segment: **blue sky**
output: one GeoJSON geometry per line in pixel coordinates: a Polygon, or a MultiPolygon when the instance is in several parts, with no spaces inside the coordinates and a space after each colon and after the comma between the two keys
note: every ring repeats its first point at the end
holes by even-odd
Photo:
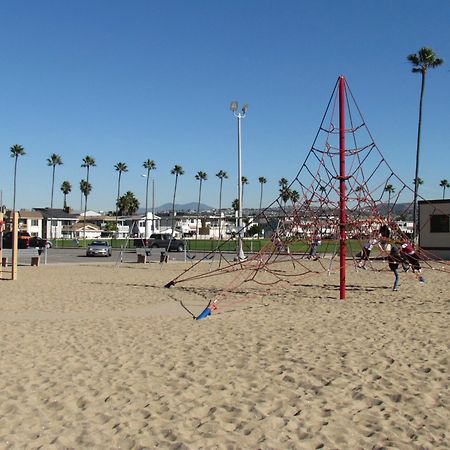
{"type": "Polygon", "coordinates": [[[201,201],[212,206],[218,206],[219,181],[215,175],[222,168],[230,177],[225,181],[223,203],[228,206],[237,195],[236,121],[229,109],[231,99],[250,104],[247,116],[243,121],[243,173],[251,183],[245,187],[244,206],[259,206],[259,176],[266,176],[265,204],[275,199],[279,178],[293,179],[310,148],[337,77],[344,74],[379,147],[399,176],[409,183],[413,179],[420,81],[419,74],[412,74],[406,56],[427,45],[446,61],[443,67],[429,72],[425,93],[421,167],[422,195],[430,199],[442,196],[439,180],[450,177],[450,2],[446,0],[421,1],[409,0],[366,2],[347,0],[336,2],[245,0],[162,0],[79,0],[70,2],[25,0],[18,2],[2,2],[0,9],[0,44],[2,58],[0,116],[0,183],[4,205],[12,207],[13,161],[8,152],[13,143],[24,146],[28,154],[18,160],[17,208],[50,206],[51,170],[45,161],[53,152],[61,155],[65,163],[56,170],[55,206],[62,206],[61,182],[68,179],[74,187],[67,200],[72,207],[80,208],[79,182],[86,174],[80,166],[85,155],[93,156],[98,164],[91,172],[92,191],[88,206],[98,210],[113,210],[117,188],[116,162],[126,162],[130,170],[122,176],[122,191],[132,190],[144,206],[145,192],[142,164],[148,157],[158,164],[154,174],[157,205],[172,201],[174,178],[169,171],[177,163],[186,171],[179,181],[177,204],[198,200],[198,183],[194,177],[200,169],[208,174],[201,201]]]}

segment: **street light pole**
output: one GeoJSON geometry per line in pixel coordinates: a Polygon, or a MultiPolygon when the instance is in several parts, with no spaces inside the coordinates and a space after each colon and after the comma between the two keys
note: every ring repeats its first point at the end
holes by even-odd
{"type": "Polygon", "coordinates": [[[238,157],[238,239],[237,260],[244,260],[245,258],[243,247],[243,229],[242,212],[243,208],[242,183],[242,167],[241,144],[241,121],[245,116],[248,109],[248,105],[246,104],[242,107],[241,111],[238,111],[238,104],[236,101],[232,101],[230,107],[230,108],[234,115],[237,119],[238,157]]]}

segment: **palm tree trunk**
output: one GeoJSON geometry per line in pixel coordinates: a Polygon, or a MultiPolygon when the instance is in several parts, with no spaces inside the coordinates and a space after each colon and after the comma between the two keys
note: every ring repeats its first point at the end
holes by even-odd
{"type": "Polygon", "coordinates": [[[259,211],[260,212],[261,212],[262,206],[263,190],[263,183],[261,183],[260,196],[259,211]]]}
{"type": "Polygon", "coordinates": [[[390,219],[390,204],[391,198],[391,194],[389,191],[388,196],[388,209],[387,213],[388,217],[388,222],[390,219]]]}
{"type": "Polygon", "coordinates": [[[53,209],[53,205],[54,187],[55,170],[55,166],[53,164],[52,179],[51,197],[51,201],[50,208],[53,209]]]}
{"type": "MultiPolygon", "coordinates": [[[[148,191],[149,181],[150,169],[147,169],[146,189],[145,206],[146,215],[145,218],[145,239],[147,239],[148,229],[148,191]]],[[[152,224],[153,222],[153,216],[152,218],[152,224]]]]}
{"type": "Polygon", "coordinates": [[[177,186],[178,174],[176,174],[175,180],[174,193],[173,197],[172,216],[172,221],[171,225],[172,231],[172,238],[174,235],[174,231],[175,231],[174,227],[175,223],[175,202],[177,186]]]}
{"type": "MultiPolygon", "coordinates": [[[[85,197],[84,210],[84,234],[83,232],[84,238],[84,244],[86,247],[86,223],[87,205],[87,194],[85,194],[84,197],[85,197]]],[[[87,187],[89,184],[89,166],[87,166],[87,187]]]]}
{"type": "MultiPolygon", "coordinates": [[[[52,179],[51,196],[51,201],[50,208],[52,211],[53,207],[53,203],[54,187],[55,169],[55,165],[53,165],[52,175],[52,179]]],[[[51,219],[50,235],[50,239],[53,239],[53,222],[51,219]]]]}
{"type": "Polygon", "coordinates": [[[118,189],[116,203],[116,235],[118,238],[118,204],[120,196],[120,185],[121,177],[121,173],[119,170],[118,185],[118,189]]]}
{"type": "Polygon", "coordinates": [[[13,195],[13,213],[15,212],[16,196],[16,181],[17,165],[18,155],[15,156],[14,174],[14,178],[13,195]]]}
{"type": "Polygon", "coordinates": [[[220,240],[222,236],[221,229],[221,215],[222,205],[221,207],[222,199],[222,190],[223,178],[221,178],[220,185],[219,202],[219,238],[220,240]]]}
{"type": "Polygon", "coordinates": [[[84,213],[84,242],[86,245],[86,223],[87,205],[87,196],[85,193],[84,213]]]}
{"type": "Polygon", "coordinates": [[[414,180],[414,193],[413,216],[413,241],[415,241],[417,236],[418,231],[417,216],[417,204],[418,190],[419,182],[418,184],[419,170],[420,144],[421,140],[422,111],[423,99],[425,83],[425,73],[423,70],[422,73],[421,88],[419,109],[418,128],[417,138],[416,155],[415,177],[414,180]]]}
{"type": "Polygon", "coordinates": [[[199,231],[198,221],[199,219],[199,214],[201,197],[202,183],[202,179],[200,179],[199,192],[198,203],[197,210],[196,227],[196,239],[197,239],[199,231]]]}

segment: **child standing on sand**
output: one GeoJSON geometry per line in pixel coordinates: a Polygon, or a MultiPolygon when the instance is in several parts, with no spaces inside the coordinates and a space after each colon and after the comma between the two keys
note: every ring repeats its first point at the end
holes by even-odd
{"type": "Polygon", "coordinates": [[[309,256],[308,254],[308,259],[318,259],[317,253],[317,249],[321,243],[321,236],[319,233],[315,233],[315,234],[310,245],[309,256]]]}
{"type": "Polygon", "coordinates": [[[393,291],[398,291],[399,289],[399,274],[398,270],[400,262],[401,262],[401,258],[399,250],[396,246],[392,246],[390,252],[388,256],[388,262],[390,270],[394,273],[395,278],[394,282],[393,291]]]}

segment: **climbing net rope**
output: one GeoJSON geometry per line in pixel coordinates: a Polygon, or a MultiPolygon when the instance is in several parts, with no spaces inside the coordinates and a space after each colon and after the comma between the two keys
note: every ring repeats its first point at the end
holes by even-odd
{"type": "MultiPolygon", "coordinates": [[[[230,293],[249,281],[265,286],[288,286],[305,278],[324,272],[333,273],[340,270],[339,245],[341,217],[340,175],[341,133],[339,122],[338,89],[336,83],[313,143],[295,178],[290,182],[281,179],[279,196],[255,217],[254,222],[264,229],[266,238],[270,237],[264,247],[244,260],[230,260],[230,256],[222,250],[229,247],[229,242],[222,243],[212,252],[206,255],[165,286],[170,287],[178,283],[231,273],[236,274],[227,289],[217,294],[208,304],[209,313],[214,311],[230,297],[230,293]],[[215,263],[204,270],[199,270],[201,263],[214,257],[215,263]]],[[[351,91],[345,82],[345,158],[346,241],[347,265],[355,269],[388,270],[386,259],[393,246],[401,247],[410,241],[411,235],[402,226],[413,213],[413,191],[392,169],[375,143],[351,91]]],[[[450,273],[450,266],[435,255],[416,246],[415,251],[423,267],[450,273]]],[[[429,218],[421,218],[418,233],[430,227],[429,218]]],[[[432,213],[446,215],[435,206],[432,213]]]]}

